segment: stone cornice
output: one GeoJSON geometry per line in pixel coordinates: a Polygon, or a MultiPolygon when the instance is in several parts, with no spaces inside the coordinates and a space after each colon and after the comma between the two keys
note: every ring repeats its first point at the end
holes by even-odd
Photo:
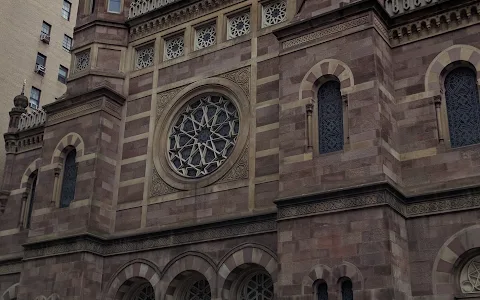
{"type": "Polygon", "coordinates": [[[254,235],[276,231],[276,225],[275,214],[263,215],[214,223],[168,230],[162,232],[145,234],[128,237],[112,239],[106,239],[87,234],[79,236],[61,239],[45,242],[32,243],[24,245],[25,251],[24,259],[32,259],[36,258],[82,252],[88,252],[103,256],[107,256],[116,255],[124,253],[144,251],[200,242],[254,235]]]}
{"type": "Polygon", "coordinates": [[[380,183],[376,184],[335,191],[297,197],[281,199],[275,201],[278,208],[278,220],[296,218],[308,215],[313,215],[329,213],[347,210],[379,206],[389,206],[400,214],[406,218],[411,218],[434,214],[444,213],[463,210],[480,208],[480,187],[475,187],[464,189],[446,191],[433,194],[411,196],[407,196],[389,183],[380,183]]]}

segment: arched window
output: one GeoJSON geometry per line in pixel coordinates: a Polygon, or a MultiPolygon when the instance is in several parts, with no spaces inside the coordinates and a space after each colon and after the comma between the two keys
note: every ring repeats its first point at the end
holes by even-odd
{"type": "Polygon", "coordinates": [[[480,143],[480,107],[476,73],[471,69],[467,67],[459,67],[450,72],[446,77],[444,82],[445,88],[445,94],[451,147],[460,147],[480,143]]]}
{"type": "Polygon", "coordinates": [[[76,154],[76,150],[73,149],[67,153],[64,163],[63,174],[63,179],[61,188],[60,207],[68,207],[73,199],[74,199],[77,174],[76,154]]]}
{"type": "Polygon", "coordinates": [[[25,228],[30,228],[31,222],[31,218],[33,210],[33,206],[35,198],[36,187],[37,181],[37,172],[35,172],[32,176],[31,178],[30,189],[28,197],[25,220],[25,228]]]}
{"type": "Polygon", "coordinates": [[[155,295],[154,290],[151,284],[150,283],[146,283],[137,288],[130,299],[135,300],[155,300],[155,295]]]}
{"type": "Polygon", "coordinates": [[[353,288],[352,281],[349,279],[347,278],[342,281],[341,288],[342,296],[342,300],[353,300],[353,288]]]}
{"type": "Polygon", "coordinates": [[[263,271],[257,271],[247,276],[244,280],[240,287],[238,299],[243,300],[272,300],[274,295],[273,286],[273,282],[271,276],[267,272],[263,271]]]}
{"type": "Polygon", "coordinates": [[[318,93],[318,126],[319,148],[319,152],[322,154],[334,152],[342,150],[344,145],[343,111],[342,99],[340,89],[340,83],[335,80],[330,80],[320,86],[318,93]]]}
{"type": "Polygon", "coordinates": [[[326,283],[324,282],[320,282],[322,283],[317,284],[316,290],[316,294],[317,294],[316,300],[328,300],[328,287],[326,283]]]}

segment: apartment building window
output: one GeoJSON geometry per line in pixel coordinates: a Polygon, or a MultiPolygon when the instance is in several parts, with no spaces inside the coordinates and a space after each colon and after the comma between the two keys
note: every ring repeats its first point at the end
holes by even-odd
{"type": "Polygon", "coordinates": [[[64,0],[63,2],[62,11],[62,17],[67,20],[71,19],[70,18],[71,8],[71,3],[68,1],[64,0]]]}
{"type": "Polygon", "coordinates": [[[108,12],[115,13],[120,13],[121,9],[121,0],[108,0],[108,12]]]}
{"type": "Polygon", "coordinates": [[[44,21],[43,20],[42,26],[41,33],[48,35],[50,35],[51,31],[51,25],[47,23],[44,21]]]}
{"type": "Polygon", "coordinates": [[[40,53],[37,53],[36,63],[35,70],[36,73],[41,75],[44,76],[46,69],[46,61],[47,57],[44,55],[40,53]]]}
{"type": "Polygon", "coordinates": [[[67,35],[64,35],[64,38],[62,44],[64,50],[69,51],[71,50],[72,46],[72,38],[67,35]]]}
{"type": "Polygon", "coordinates": [[[29,104],[29,106],[35,109],[38,109],[40,100],[41,90],[34,87],[32,87],[31,90],[29,104]]]}
{"type": "Polygon", "coordinates": [[[58,81],[59,81],[65,84],[67,83],[68,69],[65,67],[61,65],[60,64],[58,75],[58,81]]]}

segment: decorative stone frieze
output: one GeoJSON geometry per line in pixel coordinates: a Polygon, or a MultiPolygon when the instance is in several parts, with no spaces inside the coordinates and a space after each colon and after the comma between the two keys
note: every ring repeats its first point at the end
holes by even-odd
{"type": "Polygon", "coordinates": [[[386,0],[385,3],[385,8],[390,15],[393,16],[399,15],[405,13],[407,13],[420,8],[437,3],[440,0],[386,0]]]}
{"type": "Polygon", "coordinates": [[[33,111],[22,114],[19,124],[18,129],[20,131],[29,129],[41,126],[46,122],[47,115],[46,115],[45,111],[41,110],[33,110],[33,111]]]}
{"type": "Polygon", "coordinates": [[[180,0],[133,0],[130,5],[129,14],[128,18],[131,19],[148,13],[168,5],[175,2],[177,2],[180,0]]]}

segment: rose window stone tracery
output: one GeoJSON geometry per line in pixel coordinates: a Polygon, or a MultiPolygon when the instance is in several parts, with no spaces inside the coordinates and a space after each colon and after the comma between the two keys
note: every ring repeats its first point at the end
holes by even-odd
{"type": "Polygon", "coordinates": [[[85,70],[89,66],[90,50],[89,50],[76,54],[75,59],[75,71],[77,72],[85,70]]]}
{"type": "Polygon", "coordinates": [[[222,165],[232,152],[235,146],[239,132],[239,114],[236,107],[231,100],[224,96],[218,95],[202,95],[185,106],[180,113],[170,130],[169,134],[168,159],[172,168],[180,175],[187,178],[199,178],[210,174],[216,170],[222,165]]]}
{"type": "Polygon", "coordinates": [[[240,300],[269,300],[273,299],[273,282],[271,276],[265,272],[258,272],[248,277],[241,288],[240,293],[240,300]]]}
{"type": "Polygon", "coordinates": [[[165,58],[168,59],[173,59],[184,55],[184,37],[182,36],[178,36],[173,38],[166,40],[165,45],[165,58]]]}
{"type": "Polygon", "coordinates": [[[214,45],[216,42],[216,31],[215,24],[211,24],[211,25],[200,28],[196,30],[195,47],[197,50],[205,48],[214,45]]]}
{"type": "Polygon", "coordinates": [[[282,22],[286,20],[287,14],[286,15],[287,9],[287,5],[286,1],[280,1],[276,2],[273,2],[263,6],[263,14],[262,27],[266,27],[274,25],[282,22]]]}
{"type": "Polygon", "coordinates": [[[232,39],[249,33],[250,31],[250,18],[249,13],[244,13],[239,15],[238,15],[228,19],[228,39],[232,39]]]}
{"type": "Polygon", "coordinates": [[[132,298],[134,300],[155,300],[155,294],[153,288],[150,284],[146,284],[137,289],[132,298]]]}
{"type": "Polygon", "coordinates": [[[464,266],[460,275],[460,284],[462,292],[467,294],[474,293],[480,293],[480,255],[470,260],[465,266],[464,266]]]}
{"type": "Polygon", "coordinates": [[[204,279],[195,282],[190,288],[187,293],[186,299],[189,300],[211,300],[211,290],[208,281],[204,279]]]}
{"type": "Polygon", "coordinates": [[[154,49],[153,45],[151,45],[138,49],[136,53],[136,69],[140,69],[148,67],[153,65],[154,55],[154,49]]]}

